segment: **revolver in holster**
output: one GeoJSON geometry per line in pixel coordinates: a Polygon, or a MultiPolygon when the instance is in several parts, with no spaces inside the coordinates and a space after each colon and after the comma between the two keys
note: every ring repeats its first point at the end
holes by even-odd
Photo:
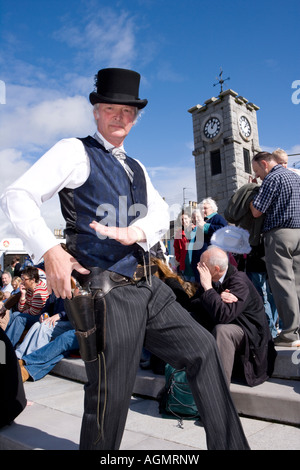
{"type": "Polygon", "coordinates": [[[97,292],[95,296],[91,293],[87,295],[79,295],[65,301],[65,308],[70,322],[74,328],[77,339],[79,344],[79,348],[82,359],[86,362],[90,362],[96,360],[99,353],[105,349],[106,310],[106,307],[104,299],[97,300],[97,292]]]}
{"type": "Polygon", "coordinates": [[[77,272],[72,276],[76,278],[77,286],[73,290],[73,295],[72,299],[65,299],[65,307],[68,318],[75,330],[75,333],[78,340],[80,353],[82,358],[85,362],[91,362],[97,360],[99,354],[105,350],[106,340],[106,301],[105,296],[111,289],[123,285],[131,284],[129,279],[116,273],[103,270],[99,268],[88,268],[91,274],[85,275],[81,275],[77,272]]]}

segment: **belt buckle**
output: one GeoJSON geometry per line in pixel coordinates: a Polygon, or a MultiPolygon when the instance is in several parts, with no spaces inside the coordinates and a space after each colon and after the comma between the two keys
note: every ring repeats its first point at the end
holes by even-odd
{"type": "Polygon", "coordinates": [[[134,282],[135,281],[136,282],[142,279],[142,277],[141,276],[137,276],[137,271],[134,272],[136,273],[134,273],[132,278],[134,282]]]}
{"type": "Polygon", "coordinates": [[[158,271],[158,267],[154,264],[148,265],[143,265],[139,264],[137,267],[135,272],[132,278],[134,281],[138,281],[144,278],[147,278],[147,271],[149,268],[150,266],[150,273],[148,273],[152,275],[154,274],[158,271]],[[140,272],[139,273],[139,274],[136,273],[140,272]]]}
{"type": "Polygon", "coordinates": [[[144,270],[144,266],[140,264],[138,264],[136,268],[136,270],[133,275],[132,279],[136,282],[140,280],[145,276],[141,275],[141,270],[144,270]]]}

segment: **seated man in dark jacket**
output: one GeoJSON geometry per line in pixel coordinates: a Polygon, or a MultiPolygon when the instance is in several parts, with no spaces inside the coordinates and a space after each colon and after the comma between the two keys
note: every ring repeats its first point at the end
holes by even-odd
{"type": "Polygon", "coordinates": [[[260,384],[269,378],[273,371],[276,354],[269,328],[262,300],[254,286],[244,272],[239,271],[233,266],[228,263],[228,256],[226,252],[217,247],[212,245],[201,256],[198,267],[200,276],[201,286],[191,303],[192,316],[200,323],[212,332],[216,339],[227,378],[230,383],[234,362],[238,355],[242,362],[244,377],[248,385],[253,386],[260,384]],[[224,299],[226,290],[229,298],[224,299]]]}

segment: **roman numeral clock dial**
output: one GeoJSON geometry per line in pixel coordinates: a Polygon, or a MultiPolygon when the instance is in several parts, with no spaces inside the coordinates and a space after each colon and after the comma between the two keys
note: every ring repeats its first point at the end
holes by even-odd
{"type": "Polygon", "coordinates": [[[239,127],[241,135],[246,139],[247,139],[250,137],[251,133],[251,126],[248,120],[245,116],[240,116],[239,121],[239,127]]]}

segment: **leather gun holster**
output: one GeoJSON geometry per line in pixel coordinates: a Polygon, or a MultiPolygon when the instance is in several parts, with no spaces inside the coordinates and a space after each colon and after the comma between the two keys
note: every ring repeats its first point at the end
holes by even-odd
{"type": "Polygon", "coordinates": [[[72,275],[80,285],[78,295],[74,294],[72,299],[65,299],[65,307],[68,318],[74,329],[78,340],[81,357],[86,362],[91,362],[97,360],[99,354],[105,350],[106,336],[106,301],[105,297],[110,290],[116,287],[132,284],[130,278],[125,277],[113,272],[103,270],[99,268],[87,268],[91,272],[87,275],[82,275],[74,271],[72,275]]]}

